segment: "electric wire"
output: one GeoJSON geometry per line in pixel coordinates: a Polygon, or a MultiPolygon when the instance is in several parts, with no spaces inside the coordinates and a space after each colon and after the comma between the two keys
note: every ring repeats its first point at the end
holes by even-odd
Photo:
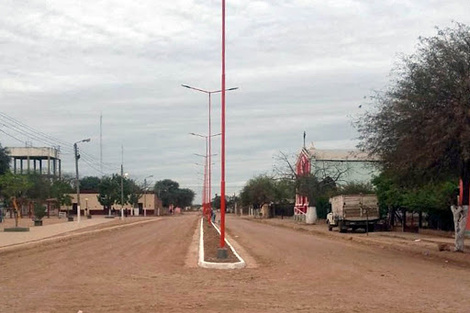
{"type": "MultiPolygon", "coordinates": [[[[4,113],[0,112],[0,125],[6,128],[10,131],[8,132],[2,129],[0,131],[18,142],[25,143],[29,140],[33,140],[56,148],[63,155],[74,155],[75,152],[72,144],[59,139],[33,128],[9,116],[4,113]],[[23,137],[28,140],[22,140],[17,137],[23,137]],[[11,133],[15,133],[15,136],[11,133]]],[[[81,157],[84,163],[89,167],[102,175],[106,174],[99,169],[100,163],[98,159],[92,155],[83,151],[81,153],[81,157]]],[[[117,172],[118,165],[108,163],[104,163],[103,167],[110,171],[117,172]]]]}

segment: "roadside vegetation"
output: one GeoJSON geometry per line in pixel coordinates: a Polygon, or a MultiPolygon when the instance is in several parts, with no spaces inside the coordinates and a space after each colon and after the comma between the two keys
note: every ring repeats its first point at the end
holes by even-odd
{"type": "MultiPolygon", "coordinates": [[[[8,213],[12,217],[21,217],[25,214],[30,217],[34,216],[39,219],[48,214],[53,210],[64,206],[69,209],[72,205],[72,199],[70,195],[76,192],[75,180],[72,175],[65,175],[59,179],[51,179],[37,173],[15,174],[10,171],[10,160],[7,150],[0,145],[0,200],[3,205],[0,213],[2,218],[8,213]],[[49,204],[49,212],[47,209],[49,204]]],[[[98,200],[107,214],[114,205],[128,204],[138,208],[138,199],[149,189],[134,180],[117,174],[112,175],[100,177],[91,176],[80,179],[80,190],[82,191],[98,193],[98,200]],[[121,192],[121,180],[122,182],[122,195],[121,192]]],[[[176,206],[185,207],[191,205],[195,195],[191,189],[180,189],[178,183],[169,179],[156,182],[153,190],[162,200],[163,206],[167,207],[172,204],[176,206]]]]}
{"type": "Polygon", "coordinates": [[[461,251],[463,247],[463,235],[467,219],[470,194],[470,26],[455,22],[452,28],[437,29],[437,35],[420,39],[416,52],[407,56],[403,56],[392,73],[392,79],[384,91],[378,91],[360,107],[369,108],[354,123],[360,134],[360,149],[381,160],[381,174],[374,178],[370,185],[341,184],[342,173],[338,170],[337,175],[324,176],[312,169],[312,173],[298,177],[295,172],[295,157],[282,152],[277,157],[278,163],[274,168],[274,175],[260,175],[248,181],[241,194],[241,205],[260,206],[264,203],[294,203],[295,193],[308,197],[311,206],[316,206],[320,218],[324,217],[328,208],[328,198],[340,193],[348,194],[373,192],[377,194],[383,215],[399,210],[426,213],[429,225],[436,228],[447,229],[456,228],[456,250],[461,251]],[[456,205],[459,192],[459,181],[464,191],[460,198],[461,207],[456,205]]]}

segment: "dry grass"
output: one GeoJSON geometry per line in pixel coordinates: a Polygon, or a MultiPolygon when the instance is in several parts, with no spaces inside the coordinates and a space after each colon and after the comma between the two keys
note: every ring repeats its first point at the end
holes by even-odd
{"type": "Polygon", "coordinates": [[[217,259],[217,252],[220,246],[220,235],[212,224],[208,223],[207,219],[204,219],[203,227],[204,235],[204,256],[206,262],[227,263],[232,263],[239,262],[239,260],[234,254],[232,250],[226,244],[227,252],[228,256],[227,259],[217,259]]]}

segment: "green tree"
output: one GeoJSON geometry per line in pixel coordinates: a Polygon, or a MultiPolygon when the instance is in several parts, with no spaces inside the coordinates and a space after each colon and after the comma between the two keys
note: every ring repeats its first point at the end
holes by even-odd
{"type": "Polygon", "coordinates": [[[351,182],[344,185],[339,186],[335,192],[333,193],[336,195],[342,194],[344,195],[365,194],[370,194],[375,193],[374,186],[370,183],[365,183],[351,182]]]}
{"type": "Polygon", "coordinates": [[[439,182],[429,182],[426,184],[411,186],[407,186],[400,183],[399,177],[386,173],[381,173],[378,177],[374,178],[373,182],[378,199],[380,208],[383,215],[386,212],[404,209],[416,212],[426,212],[429,219],[433,220],[436,216],[444,220],[440,222],[440,228],[444,229],[448,228],[444,221],[449,221],[451,213],[448,209],[456,195],[456,181],[451,180],[439,182]]]}
{"type": "Polygon", "coordinates": [[[212,208],[219,209],[220,209],[221,203],[221,198],[220,196],[216,194],[212,200],[212,208]]]}
{"type": "MultiPolygon", "coordinates": [[[[420,38],[420,42],[416,53],[403,58],[401,66],[397,70],[395,79],[387,90],[374,96],[373,100],[376,105],[376,110],[366,113],[358,123],[358,129],[361,135],[361,147],[372,154],[380,156],[384,163],[385,169],[394,171],[410,184],[415,184],[442,181],[459,177],[463,183],[463,205],[468,208],[470,195],[470,116],[469,112],[470,98],[470,27],[456,23],[454,28],[439,29],[437,35],[429,38],[420,38]]],[[[455,250],[463,251],[464,236],[467,212],[462,208],[455,211],[455,250]]]]}
{"type": "Polygon", "coordinates": [[[8,172],[10,167],[10,159],[8,150],[5,148],[0,144],[0,175],[2,175],[8,172]]]}
{"type": "Polygon", "coordinates": [[[138,208],[138,205],[140,197],[142,196],[144,192],[143,188],[138,185],[134,180],[128,179],[127,181],[126,179],[126,183],[124,186],[126,192],[127,190],[129,204],[130,203],[134,208],[138,208]]]}
{"type": "MultiPolygon", "coordinates": [[[[5,198],[9,200],[8,203],[12,206],[15,202],[20,204],[26,200],[26,195],[27,191],[31,188],[32,184],[25,175],[20,175],[14,174],[10,172],[6,172],[5,174],[0,176],[0,187],[2,194],[5,198]]],[[[18,225],[18,216],[20,212],[17,211],[15,206],[15,222],[16,228],[18,225]]]]}
{"type": "Polygon", "coordinates": [[[191,205],[194,199],[195,195],[193,191],[189,189],[184,188],[182,189],[178,189],[176,193],[176,198],[175,205],[179,207],[184,208],[191,205]]]}
{"type": "Polygon", "coordinates": [[[99,186],[101,179],[101,178],[94,176],[88,176],[81,179],[80,180],[80,189],[83,190],[89,191],[93,191],[97,192],[99,190],[99,186]]]}
{"type": "Polygon", "coordinates": [[[155,193],[162,202],[163,207],[168,207],[172,204],[175,205],[177,200],[177,195],[179,188],[179,184],[176,182],[172,180],[168,179],[164,179],[156,182],[154,187],[154,191],[155,193]]]}
{"type": "Polygon", "coordinates": [[[35,219],[40,220],[47,214],[46,212],[46,208],[43,203],[41,203],[35,202],[34,205],[33,209],[34,211],[34,215],[35,219]]]}
{"type": "Polygon", "coordinates": [[[243,205],[252,205],[256,207],[261,207],[263,204],[273,202],[276,198],[276,194],[277,192],[275,179],[269,176],[265,175],[259,175],[249,180],[240,193],[240,197],[243,205]]]}
{"type": "Polygon", "coordinates": [[[30,188],[27,189],[26,196],[27,198],[35,202],[44,203],[46,199],[50,197],[51,193],[51,182],[46,176],[35,173],[29,174],[25,176],[30,183],[30,188]]]}
{"type": "Polygon", "coordinates": [[[98,189],[99,194],[97,197],[100,204],[106,209],[108,209],[109,214],[111,213],[111,209],[114,204],[118,202],[121,196],[120,193],[120,175],[113,174],[113,176],[106,176],[101,179],[98,189]]]}
{"type": "Polygon", "coordinates": [[[289,179],[285,178],[275,179],[275,195],[273,203],[274,202],[280,204],[294,203],[295,201],[295,182],[289,179]]]}
{"type": "Polygon", "coordinates": [[[56,180],[52,183],[51,190],[51,194],[52,198],[55,198],[60,206],[66,206],[68,211],[69,206],[73,205],[72,204],[72,198],[69,194],[74,192],[73,188],[70,183],[62,179],[63,180],[56,180]]]}

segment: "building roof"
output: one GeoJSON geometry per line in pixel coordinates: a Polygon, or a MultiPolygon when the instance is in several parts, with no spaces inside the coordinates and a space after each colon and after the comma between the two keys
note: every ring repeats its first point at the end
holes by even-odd
{"type": "Polygon", "coordinates": [[[357,161],[377,162],[381,160],[377,157],[372,157],[368,155],[368,153],[357,150],[351,149],[350,150],[344,149],[322,149],[310,148],[309,152],[314,160],[319,161],[354,161],[359,162],[357,161]]]}
{"type": "Polygon", "coordinates": [[[9,157],[20,159],[25,159],[29,158],[34,159],[59,159],[59,150],[54,148],[48,147],[6,147],[9,153],[9,157]]]}

